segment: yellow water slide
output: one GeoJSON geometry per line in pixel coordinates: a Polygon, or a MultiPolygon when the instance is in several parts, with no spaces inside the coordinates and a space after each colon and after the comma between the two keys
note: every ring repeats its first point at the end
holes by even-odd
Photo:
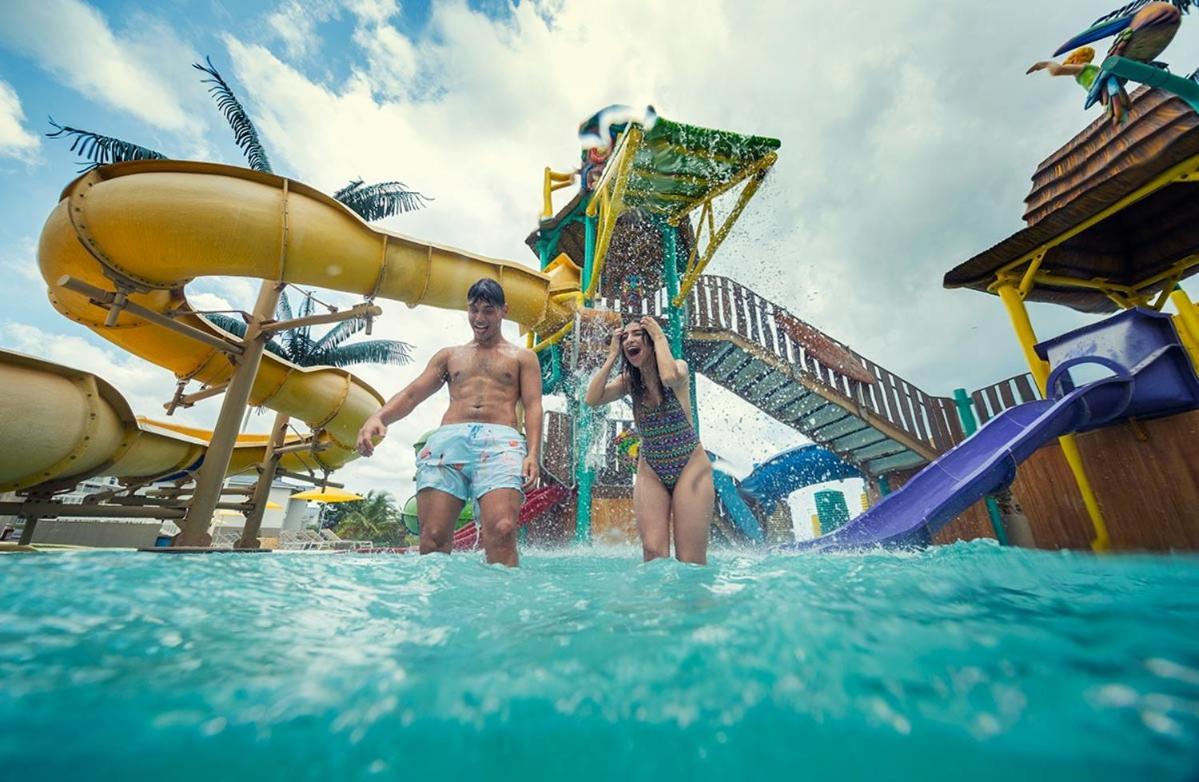
{"type": "MultiPolygon", "coordinates": [[[[559,263],[548,276],[516,263],[486,258],[376,230],[332,198],[310,187],[274,175],[215,164],[175,161],[141,161],[98,168],[73,181],[48,219],[39,242],[39,265],[55,309],[133,354],[206,387],[227,383],[234,367],[229,353],[123,309],[114,315],[77,289],[88,286],[123,296],[129,302],[224,340],[231,337],[188,306],[183,286],[201,275],[237,276],[300,284],[418,305],[463,310],[468,287],[479,278],[497,279],[505,288],[511,320],[546,334],[571,320],[578,289],[578,268],[559,263]]],[[[101,474],[142,481],[193,468],[203,455],[209,432],[136,418],[120,394],[98,377],[30,357],[0,350],[0,492],[101,474]]],[[[346,370],[326,367],[301,368],[266,352],[249,400],[305,422],[318,449],[288,453],[281,465],[286,469],[335,469],[353,458],[357,430],[384,401],[379,393],[346,370]]],[[[241,436],[228,472],[243,472],[263,459],[267,436],[241,436]]]]}

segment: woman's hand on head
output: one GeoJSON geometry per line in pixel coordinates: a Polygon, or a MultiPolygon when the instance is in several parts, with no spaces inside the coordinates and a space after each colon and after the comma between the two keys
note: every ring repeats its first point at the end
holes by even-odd
{"type": "Polygon", "coordinates": [[[661,327],[654,316],[650,315],[646,315],[641,318],[639,322],[650,338],[654,340],[665,337],[661,327]]]}
{"type": "Polygon", "coordinates": [[[608,358],[613,360],[619,355],[621,347],[621,338],[624,330],[618,326],[613,332],[612,337],[610,341],[608,353],[608,358]]]}

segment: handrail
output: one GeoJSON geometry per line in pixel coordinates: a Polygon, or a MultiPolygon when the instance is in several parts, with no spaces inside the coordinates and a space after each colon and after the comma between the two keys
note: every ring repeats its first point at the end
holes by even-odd
{"type": "MultiPolygon", "coordinates": [[[[703,275],[688,295],[688,329],[694,331],[729,332],[761,348],[815,381],[846,410],[881,420],[938,453],[948,450],[964,438],[952,398],[933,396],[852,350],[846,349],[876,380],[872,383],[863,383],[824,363],[777,325],[775,317],[776,311],[804,324],[790,312],[731,279],[712,275],[703,275]]],[[[634,302],[630,315],[650,314],[662,318],[668,310],[663,291],[652,298],[634,302]]],[[[618,309],[618,302],[605,302],[618,309]]]]}
{"type": "Polygon", "coordinates": [[[552,192],[570,186],[573,182],[578,172],[553,172],[549,167],[545,167],[543,182],[543,207],[540,220],[549,220],[553,215],[552,192]]]}
{"type": "Polygon", "coordinates": [[[1042,398],[1035,380],[1031,374],[1026,372],[1002,380],[974,391],[970,395],[977,420],[980,426],[1004,411],[1020,404],[1042,398]]]}

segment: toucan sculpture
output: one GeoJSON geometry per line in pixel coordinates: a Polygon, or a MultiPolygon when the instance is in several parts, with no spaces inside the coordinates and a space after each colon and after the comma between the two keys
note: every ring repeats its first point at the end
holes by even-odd
{"type": "Polygon", "coordinates": [[[1072,75],[1089,92],[1084,108],[1089,108],[1098,101],[1105,106],[1113,124],[1122,124],[1127,118],[1130,100],[1124,86],[1126,79],[1107,73],[1091,63],[1095,52],[1087,44],[1115,35],[1115,41],[1107,54],[1165,68],[1155,60],[1172,41],[1180,26],[1182,17],[1196,0],[1136,0],[1098,19],[1087,29],[1060,46],[1053,56],[1076,50],[1061,64],[1051,61],[1038,62],[1029,69],[1028,74],[1045,68],[1053,75],[1072,75]]]}

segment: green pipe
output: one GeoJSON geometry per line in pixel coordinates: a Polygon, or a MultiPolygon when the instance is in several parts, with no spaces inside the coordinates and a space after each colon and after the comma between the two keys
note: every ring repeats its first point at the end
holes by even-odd
{"type": "Polygon", "coordinates": [[[682,358],[685,305],[677,307],[672,303],[679,292],[679,280],[677,262],[676,230],[664,221],[659,221],[658,225],[661,236],[662,253],[667,294],[668,317],[668,336],[674,358],[682,358]]]}
{"type": "MultiPolygon", "coordinates": [[[[590,216],[585,219],[585,251],[581,285],[584,291],[589,290],[595,261],[594,257],[596,238],[596,217],[590,216]]],[[[591,300],[586,300],[585,305],[590,306],[591,300]]]]}
{"type": "Polygon", "coordinates": [[[587,466],[586,461],[592,438],[592,426],[595,415],[594,411],[579,400],[574,400],[575,462],[575,473],[577,488],[575,541],[580,543],[591,542],[591,532],[592,489],[595,477],[595,470],[587,466]]]}
{"type": "MultiPolygon", "coordinates": [[[[965,389],[960,388],[954,390],[954,400],[966,438],[971,436],[979,429],[971,400],[965,389]]],[[[985,499],[985,504],[996,538],[1001,545],[1009,545],[998,504],[994,497],[988,495],[985,499]]]]}

